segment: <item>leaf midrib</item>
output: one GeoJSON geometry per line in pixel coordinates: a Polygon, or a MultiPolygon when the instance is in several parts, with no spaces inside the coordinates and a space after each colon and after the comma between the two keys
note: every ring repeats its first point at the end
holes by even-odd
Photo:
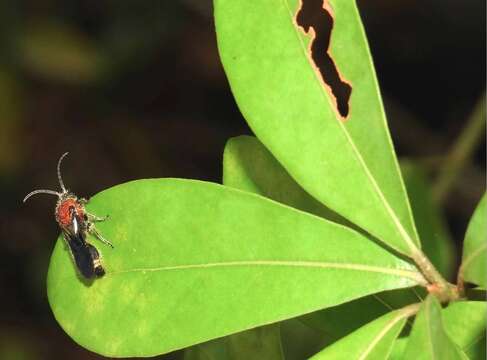
{"type": "MultiPolygon", "coordinates": [[[[349,133],[342,122],[338,118],[337,120],[342,131],[357,160],[362,167],[373,188],[392,220],[397,230],[411,252],[408,256],[418,252],[418,248],[400,221],[395,212],[390,205],[371,172],[362,156],[358,150],[349,133]]],[[[310,60],[306,53],[306,48],[298,32],[298,30],[292,21],[295,33],[301,46],[302,52],[309,63],[310,60]]],[[[318,82],[322,97],[326,99],[331,106],[333,106],[322,85],[315,71],[313,71],[315,80],[318,82]]],[[[286,0],[281,0],[288,12],[291,19],[294,18],[293,13],[286,0]]],[[[412,215],[410,212],[410,208],[408,208],[410,217],[412,219],[412,215]]],[[[394,244],[388,244],[398,250],[394,244]]]]}
{"type": "Polygon", "coordinates": [[[284,267],[335,269],[381,273],[388,275],[407,278],[421,284],[425,284],[426,282],[420,273],[413,270],[401,269],[396,269],[384,267],[350,263],[315,262],[311,261],[293,261],[271,260],[253,260],[251,261],[234,261],[194,264],[190,264],[167,266],[141,268],[137,268],[115,271],[108,271],[105,276],[110,276],[134,272],[153,272],[179,270],[204,269],[206,268],[225,267],[260,266],[268,266],[273,267],[277,266],[284,267]]]}
{"type": "Polygon", "coordinates": [[[390,320],[373,340],[361,355],[359,360],[364,360],[377,345],[387,334],[394,325],[398,322],[405,318],[410,316],[416,312],[420,305],[421,304],[414,304],[398,311],[398,314],[390,320]]]}

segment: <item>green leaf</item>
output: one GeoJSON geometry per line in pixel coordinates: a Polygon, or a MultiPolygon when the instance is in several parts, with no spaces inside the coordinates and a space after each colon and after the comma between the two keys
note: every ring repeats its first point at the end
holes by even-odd
{"type": "Polygon", "coordinates": [[[430,295],[424,302],[415,320],[404,355],[403,359],[436,359],[440,360],[451,359],[469,359],[461,350],[450,338],[445,330],[442,319],[441,307],[438,301],[435,297],[430,295]]]}
{"type": "Polygon", "coordinates": [[[462,284],[464,281],[476,284],[484,288],[487,288],[487,270],[485,265],[487,261],[487,235],[486,231],[487,227],[487,214],[486,195],[484,194],[473,215],[468,226],[464,242],[462,260],[462,264],[459,271],[459,279],[462,284]]]}
{"type": "Polygon", "coordinates": [[[453,275],[455,256],[453,243],[447,227],[440,209],[434,201],[433,198],[431,185],[425,173],[421,167],[409,161],[401,161],[401,168],[408,193],[417,229],[422,242],[423,251],[444,277],[449,278],[453,275]]]}
{"type": "Polygon", "coordinates": [[[404,359],[403,355],[408,343],[409,338],[407,337],[401,337],[403,338],[398,338],[394,343],[390,353],[389,360],[400,360],[404,359]]]}
{"type": "Polygon", "coordinates": [[[421,300],[416,294],[409,289],[400,289],[396,290],[375,294],[351,301],[343,304],[318,311],[301,317],[302,320],[311,327],[318,330],[327,335],[328,341],[333,342],[351,333],[361,327],[379,317],[392,311],[421,300]]]}
{"type": "MultiPolygon", "coordinates": [[[[185,360],[224,359],[240,358],[245,359],[279,359],[283,358],[279,324],[274,324],[249,330],[211,341],[188,348],[185,352],[185,360]]],[[[255,161],[257,164],[269,162],[266,155],[272,157],[263,147],[251,146],[259,142],[255,138],[246,136],[238,137],[234,142],[231,138],[227,143],[225,149],[223,165],[223,184],[229,186],[246,191],[248,187],[250,192],[261,194],[258,190],[254,191],[254,181],[242,171],[248,163],[240,161],[239,157],[233,155],[251,155],[245,159],[255,161]],[[264,150],[258,154],[251,150],[264,150]],[[249,143],[244,149],[238,146],[249,143]],[[240,149],[249,151],[239,152],[240,149]],[[237,146],[229,146],[234,143],[237,146]]],[[[265,176],[265,172],[256,171],[254,174],[258,178],[261,174],[265,176]]],[[[275,160],[272,164],[278,164],[275,160]]],[[[252,166],[251,171],[256,169],[252,166]]],[[[288,176],[286,179],[292,179],[288,176]]],[[[264,184],[270,183],[265,181],[264,184]]]]}
{"type": "Polygon", "coordinates": [[[340,119],[334,107],[334,102],[311,63],[307,49],[310,39],[294,21],[300,2],[296,0],[251,1],[247,0],[215,0],[215,21],[220,55],[234,95],[241,111],[255,134],[299,184],[316,199],[400,252],[412,256],[416,255],[420,246],[388,131],[369,50],[356,6],[353,0],[328,1],[335,18],[330,51],[341,74],[353,87],[350,103],[350,114],[345,122],[340,119]]]}
{"type": "Polygon", "coordinates": [[[485,359],[486,355],[485,342],[487,307],[486,301],[459,301],[451,304],[446,308],[442,312],[445,331],[460,347],[471,359],[485,359]]]}
{"type": "Polygon", "coordinates": [[[401,331],[408,317],[415,313],[419,305],[415,304],[402,309],[391,312],[369,323],[316,354],[312,359],[316,360],[323,359],[387,359],[395,340],[401,331]]]}
{"type": "Polygon", "coordinates": [[[268,325],[236,334],[223,338],[204,343],[185,350],[184,360],[239,360],[258,359],[279,360],[284,359],[280,342],[280,335],[279,326],[275,325],[268,325]]]}
{"type": "MultiPolygon", "coordinates": [[[[471,301],[460,301],[451,303],[448,307],[442,310],[442,317],[445,331],[454,342],[467,354],[470,359],[485,359],[485,337],[487,304],[485,302],[471,301]]],[[[403,354],[408,342],[408,337],[404,337],[396,340],[391,354],[390,359],[404,359],[403,354]]]]}
{"type": "MultiPolygon", "coordinates": [[[[228,141],[225,148],[223,162],[223,178],[225,184],[239,189],[254,192],[280,202],[294,207],[335,221],[347,222],[326,208],[309,195],[298,185],[265,147],[255,137],[245,136],[239,136],[228,141]]],[[[400,289],[400,290],[385,292],[372,295],[302,316],[299,319],[325,336],[328,342],[333,342],[382,315],[392,310],[397,309],[422,300],[414,289],[400,289]],[[366,307],[367,311],[363,311],[366,307]]]]}
{"type": "Polygon", "coordinates": [[[327,208],[303,190],[274,157],[262,144],[258,139],[252,136],[240,136],[229,139],[225,147],[223,161],[223,183],[228,186],[262,195],[279,202],[324,218],[337,222],[346,222],[346,220],[327,208]]]}
{"type": "Polygon", "coordinates": [[[354,231],[256,195],[211,183],[178,179],[136,180],[114,187],[95,196],[87,208],[91,213],[111,216],[110,220],[99,224],[99,229],[115,246],[114,250],[98,244],[107,274],[90,284],[80,281],[62,239],[58,240],[51,261],[48,277],[48,297],[55,316],[63,328],[76,342],[89,349],[107,356],[149,356],[167,352],[226,335],[342,303],[371,293],[426,283],[421,275],[412,265],[399,259],[354,231]]]}

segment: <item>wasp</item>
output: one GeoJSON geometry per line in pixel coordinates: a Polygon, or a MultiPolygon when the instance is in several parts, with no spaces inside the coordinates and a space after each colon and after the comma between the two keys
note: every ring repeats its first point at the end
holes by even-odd
{"type": "Polygon", "coordinates": [[[94,223],[106,220],[108,216],[102,217],[98,217],[87,212],[84,205],[89,201],[83,198],[79,198],[73,193],[67,190],[62,179],[60,170],[62,160],[68,155],[68,151],[59,158],[57,166],[57,174],[61,192],[41,189],[33,191],[26,195],[22,202],[24,202],[32,196],[41,193],[55,195],[58,199],[55,209],[55,218],[62,231],[63,237],[70,251],[73,261],[81,275],[87,279],[100,278],[106,273],[101,263],[100,254],[95,246],[91,244],[87,241],[87,234],[91,234],[107,245],[113,248],[112,244],[102,236],[96,228],[94,223]]]}

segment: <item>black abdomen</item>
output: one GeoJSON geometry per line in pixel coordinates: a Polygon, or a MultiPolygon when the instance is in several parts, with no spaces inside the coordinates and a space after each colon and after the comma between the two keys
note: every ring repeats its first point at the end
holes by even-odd
{"type": "Polygon", "coordinates": [[[102,277],[105,273],[100,261],[100,256],[98,250],[92,245],[88,243],[79,234],[76,236],[68,236],[68,243],[72,254],[79,272],[84,278],[91,279],[96,277],[98,278],[102,277]]]}

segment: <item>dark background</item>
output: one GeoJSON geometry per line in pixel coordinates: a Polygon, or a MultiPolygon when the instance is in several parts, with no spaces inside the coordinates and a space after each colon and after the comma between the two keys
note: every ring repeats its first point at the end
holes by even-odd
{"type": "MultiPolygon", "coordinates": [[[[87,197],[113,185],[139,178],[182,177],[220,182],[222,153],[227,138],[251,132],[236,107],[217,53],[211,4],[208,0],[154,1],[42,1],[0,2],[0,267],[0,357],[4,359],[100,358],[75,344],[56,323],[48,306],[45,283],[50,254],[59,230],[53,218],[55,197],[38,197],[23,205],[22,198],[34,188],[57,188],[56,163],[61,153],[70,152],[63,165],[64,182],[79,195],[87,197]]],[[[373,54],[393,137],[399,156],[415,158],[425,164],[433,179],[441,168],[442,161],[461,132],[485,90],[485,0],[358,1],[373,54]]],[[[485,140],[482,140],[444,203],[444,210],[454,237],[460,247],[469,216],[484,190],[485,178],[485,140]]]]}

